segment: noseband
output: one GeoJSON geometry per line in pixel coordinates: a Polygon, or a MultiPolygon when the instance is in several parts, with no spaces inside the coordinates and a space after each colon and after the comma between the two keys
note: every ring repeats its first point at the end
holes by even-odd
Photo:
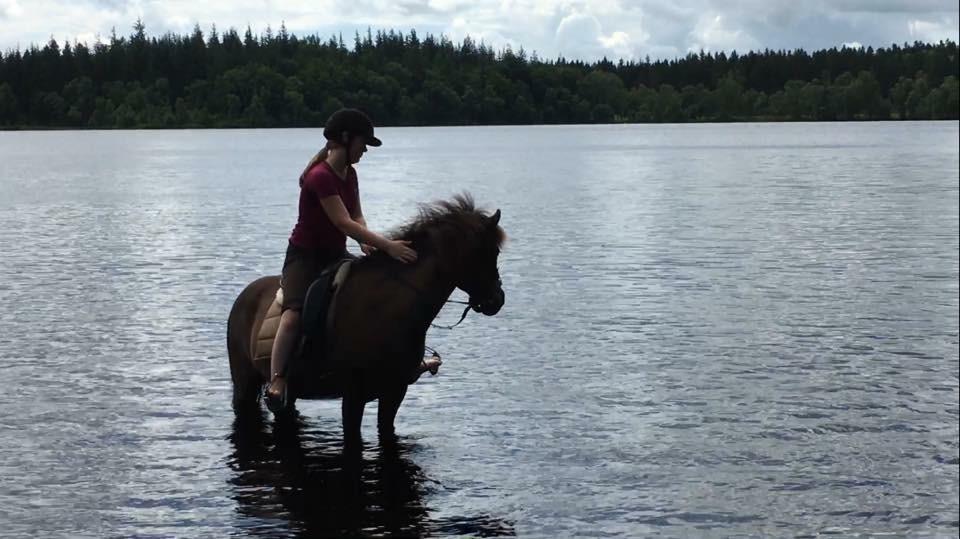
{"type": "MultiPolygon", "coordinates": [[[[451,303],[466,305],[459,320],[455,324],[448,326],[438,325],[431,322],[429,326],[439,329],[451,330],[462,323],[471,309],[480,313],[484,302],[478,301],[471,294],[468,301],[454,300],[448,299],[444,300],[444,304],[451,303]]],[[[393,278],[415,292],[419,303],[422,304],[426,302],[420,298],[427,295],[427,294],[415,285],[407,281],[395,273],[390,273],[393,278]]],[[[498,278],[497,286],[502,287],[502,280],[498,278]]]]}

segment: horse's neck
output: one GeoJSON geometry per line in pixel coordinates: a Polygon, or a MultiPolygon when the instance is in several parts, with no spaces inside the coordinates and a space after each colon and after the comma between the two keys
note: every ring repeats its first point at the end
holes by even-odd
{"type": "Polygon", "coordinates": [[[417,300],[418,308],[423,310],[426,317],[426,327],[436,317],[455,288],[453,280],[442,272],[440,260],[435,256],[423,256],[411,269],[405,279],[417,290],[417,300]]]}

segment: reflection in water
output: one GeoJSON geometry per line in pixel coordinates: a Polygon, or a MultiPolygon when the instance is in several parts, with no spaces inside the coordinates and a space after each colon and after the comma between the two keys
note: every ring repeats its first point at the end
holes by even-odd
{"type": "Polygon", "coordinates": [[[449,534],[485,537],[515,535],[512,523],[486,516],[463,518],[431,520],[423,500],[430,492],[432,482],[410,458],[417,448],[401,439],[394,443],[380,446],[366,445],[361,455],[343,454],[339,429],[328,433],[301,416],[269,423],[261,413],[236,420],[230,437],[234,450],[228,463],[236,474],[229,480],[239,516],[236,525],[246,533],[263,537],[295,535],[309,537],[356,535],[412,537],[449,534]]]}
{"type": "MultiPolygon", "coordinates": [[[[0,310],[0,370],[16,382],[0,396],[0,537],[277,537],[355,535],[487,535],[510,533],[540,537],[865,536],[958,537],[960,250],[960,122],[848,122],[735,124],[396,128],[362,170],[365,205],[375,210],[377,226],[394,227],[416,214],[414,204],[469,190],[489,209],[500,208],[510,239],[500,258],[509,304],[493,319],[468,318],[461,332],[430,332],[429,341],[450,359],[439,378],[414,385],[401,408],[402,444],[387,464],[374,443],[362,454],[359,502],[344,501],[339,416],[331,404],[309,405],[325,412],[284,433],[269,421],[238,431],[231,444],[230,376],[224,343],[226,317],[243,283],[279,271],[297,195],[296,170],[321,136],[316,130],[225,130],[0,132],[0,298],[21,308],[0,310]]],[[[437,318],[451,324],[459,314],[450,309],[437,318]]]]}

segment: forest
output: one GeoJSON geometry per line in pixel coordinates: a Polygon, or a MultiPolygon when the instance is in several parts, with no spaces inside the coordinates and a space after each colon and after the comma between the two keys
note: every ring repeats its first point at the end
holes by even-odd
{"type": "Polygon", "coordinates": [[[841,47],[809,52],[802,50],[698,53],[672,59],[578,61],[564,58],[546,59],[524,50],[494,49],[469,37],[456,44],[446,37],[390,30],[354,34],[349,47],[342,36],[295,36],[283,26],[261,32],[196,28],[188,35],[147,36],[144,22],[137,20],[129,36],[112,35],[91,45],[51,40],[42,47],[0,52],[0,129],[75,128],[293,127],[322,125],[331,112],[345,105],[363,109],[383,126],[684,122],[899,120],[956,119],[960,117],[957,44],[951,41],[858,48],[841,47]]]}

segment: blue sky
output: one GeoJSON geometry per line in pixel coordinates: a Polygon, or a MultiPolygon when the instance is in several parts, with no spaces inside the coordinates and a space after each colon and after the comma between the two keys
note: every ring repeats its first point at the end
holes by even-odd
{"type": "Polygon", "coordinates": [[[350,43],[355,31],[365,32],[367,27],[444,34],[457,41],[468,35],[499,49],[510,44],[552,59],[557,56],[593,60],[603,56],[628,59],[671,58],[702,49],[708,51],[795,48],[816,49],[843,45],[886,46],[894,42],[958,40],[960,13],[956,0],[605,0],[576,1],[528,0],[37,0],[0,0],[0,51],[26,47],[33,43],[42,44],[50,39],[91,42],[109,35],[114,26],[121,35],[129,35],[132,23],[140,16],[152,36],[169,31],[187,33],[198,23],[205,32],[215,23],[221,31],[231,26],[244,30],[249,24],[258,35],[269,25],[276,29],[283,21],[291,32],[301,35],[342,33],[350,43]]]}

